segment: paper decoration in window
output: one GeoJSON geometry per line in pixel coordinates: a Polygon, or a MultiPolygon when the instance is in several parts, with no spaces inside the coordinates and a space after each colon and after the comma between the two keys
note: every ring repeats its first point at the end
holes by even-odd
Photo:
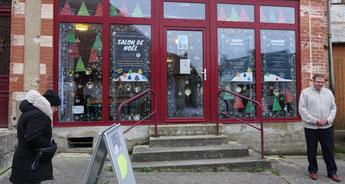
{"type": "Polygon", "coordinates": [[[272,9],[270,11],[269,18],[269,22],[275,23],[276,21],[277,23],[276,17],[272,9]]]}
{"type": "Polygon", "coordinates": [[[232,8],[232,11],[230,17],[230,21],[239,21],[240,19],[236,10],[234,9],[236,8],[232,8]]]}
{"type": "Polygon", "coordinates": [[[68,32],[66,37],[65,40],[65,41],[69,42],[76,43],[75,34],[73,29],[70,29],[72,30],[68,30],[70,31],[68,32]]]}
{"type": "Polygon", "coordinates": [[[109,14],[109,16],[118,16],[118,12],[114,5],[110,3],[109,14]]]}
{"type": "Polygon", "coordinates": [[[282,110],[282,109],[277,98],[278,97],[275,97],[272,111],[278,111],[282,110]]]}
{"type": "Polygon", "coordinates": [[[84,16],[89,16],[89,13],[87,9],[84,1],[83,1],[81,6],[77,15],[84,16]]]}
{"type": "Polygon", "coordinates": [[[139,69],[138,72],[138,74],[142,75],[143,73],[141,69],[139,69]]]}
{"type": "Polygon", "coordinates": [[[128,73],[131,74],[133,73],[132,69],[129,69],[128,73]]]}
{"type": "Polygon", "coordinates": [[[260,7],[260,22],[267,22],[267,19],[265,15],[264,16],[264,12],[260,7]]]}
{"type": "Polygon", "coordinates": [[[282,11],[280,10],[278,17],[278,23],[286,23],[286,20],[284,16],[282,11]]]}
{"type": "Polygon", "coordinates": [[[69,1],[66,1],[66,2],[62,9],[60,13],[60,15],[72,15],[71,9],[69,1]]]}
{"type": "Polygon", "coordinates": [[[234,107],[235,109],[244,108],[244,106],[240,97],[237,96],[235,100],[234,107]]]}
{"type": "MultiPolygon", "coordinates": [[[[225,92],[223,99],[226,100],[231,99],[235,99],[234,95],[230,94],[232,93],[225,92]]],[[[226,90],[231,91],[232,91],[229,83],[226,87],[226,90]]]]}
{"type": "Polygon", "coordinates": [[[136,81],[140,80],[138,75],[136,75],[135,78],[136,81]]]}
{"type": "Polygon", "coordinates": [[[268,109],[267,104],[265,100],[263,100],[262,103],[262,111],[268,111],[268,109]]]}
{"type": "Polygon", "coordinates": [[[218,19],[220,21],[227,21],[227,18],[224,11],[223,7],[221,7],[220,14],[219,12],[218,19]]]}
{"type": "Polygon", "coordinates": [[[72,49],[69,50],[69,57],[75,58],[79,57],[79,51],[78,47],[76,43],[74,43],[72,49]]]}
{"type": "Polygon", "coordinates": [[[254,113],[255,111],[255,109],[253,105],[252,101],[248,101],[246,106],[245,111],[247,113],[254,113]]]}
{"type": "Polygon", "coordinates": [[[240,14],[240,21],[241,21],[245,22],[250,21],[250,20],[245,10],[243,9],[245,8],[242,8],[240,14]]]}
{"type": "Polygon", "coordinates": [[[142,11],[139,4],[137,3],[135,8],[132,14],[132,17],[143,17],[142,12],[142,11]]]}
{"type": "Polygon", "coordinates": [[[101,3],[99,1],[96,11],[95,16],[102,16],[103,14],[103,7],[101,3]]]}
{"type": "Polygon", "coordinates": [[[102,49],[102,42],[100,38],[99,39],[99,34],[98,36],[97,34],[96,39],[92,48],[98,51],[101,51],[102,49]]]}
{"type": "Polygon", "coordinates": [[[85,66],[84,65],[81,57],[79,57],[76,68],[75,67],[75,72],[84,72],[85,70],[85,66]]]}
{"type": "Polygon", "coordinates": [[[132,78],[129,74],[127,79],[130,81],[132,78]]]}
{"type": "Polygon", "coordinates": [[[123,3],[120,10],[119,16],[128,17],[129,16],[128,11],[127,5],[124,3],[123,3]]]}
{"type": "Polygon", "coordinates": [[[97,55],[97,52],[92,48],[90,52],[89,63],[95,62],[99,61],[99,59],[97,55]]]}
{"type": "Polygon", "coordinates": [[[293,95],[290,93],[288,89],[286,89],[285,94],[285,103],[287,103],[293,101],[294,99],[293,95]]]}

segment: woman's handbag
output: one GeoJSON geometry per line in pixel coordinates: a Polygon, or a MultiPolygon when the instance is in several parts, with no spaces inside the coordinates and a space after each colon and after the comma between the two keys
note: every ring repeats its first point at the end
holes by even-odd
{"type": "Polygon", "coordinates": [[[54,156],[57,149],[57,145],[53,138],[52,143],[53,144],[49,147],[36,149],[37,153],[38,151],[36,158],[31,167],[31,170],[34,170],[40,162],[44,163],[45,162],[50,161],[54,156]]]}

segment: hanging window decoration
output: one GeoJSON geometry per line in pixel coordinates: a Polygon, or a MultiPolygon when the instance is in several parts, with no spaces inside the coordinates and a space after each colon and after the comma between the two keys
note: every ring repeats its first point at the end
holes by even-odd
{"type": "Polygon", "coordinates": [[[129,17],[146,18],[152,17],[151,16],[151,0],[142,0],[138,1],[138,0],[133,1],[123,0],[110,0],[109,3],[109,16],[129,17]]]}
{"type": "MultiPolygon", "coordinates": [[[[110,79],[109,94],[110,99],[109,104],[110,104],[109,115],[110,120],[116,120],[116,114],[118,106],[124,101],[143,91],[151,88],[151,30],[150,26],[142,25],[110,25],[110,36],[111,40],[110,49],[110,70],[109,75],[110,79]]],[[[122,116],[121,119],[130,121],[135,119],[135,117],[145,117],[151,112],[150,93],[134,101],[123,108],[122,116]]]]}
{"type": "Polygon", "coordinates": [[[217,20],[220,21],[230,21],[249,22],[254,22],[254,6],[252,5],[248,5],[230,4],[217,4],[218,17],[217,20]]]}
{"type": "Polygon", "coordinates": [[[103,16],[103,0],[59,0],[59,14],[62,15],[68,15],[87,16],[103,16]]]}
{"type": "Polygon", "coordinates": [[[261,30],[261,48],[262,56],[261,54],[262,68],[262,92],[263,102],[268,110],[264,112],[264,117],[276,118],[279,117],[297,117],[297,109],[296,98],[297,94],[296,69],[296,44],[295,31],[273,30],[261,30]]]}
{"type": "Polygon", "coordinates": [[[260,22],[275,23],[294,24],[295,22],[295,8],[291,7],[286,7],[268,6],[260,6],[260,22]]]}
{"type": "MultiPolygon", "coordinates": [[[[254,30],[247,29],[218,28],[218,54],[219,62],[218,60],[219,68],[218,75],[219,89],[224,89],[250,98],[255,99],[256,95],[255,86],[255,45],[254,30]]],[[[251,102],[229,93],[221,93],[221,98],[219,101],[219,107],[221,111],[226,112],[238,118],[256,118],[256,106],[251,102]]],[[[228,118],[222,115],[221,114],[220,118],[228,118]]]]}
{"type": "Polygon", "coordinates": [[[102,25],[98,24],[60,23],[59,26],[59,85],[59,90],[62,94],[62,103],[58,115],[58,121],[63,122],[97,121],[102,121],[102,48],[102,42],[96,40],[102,40],[102,25]]]}

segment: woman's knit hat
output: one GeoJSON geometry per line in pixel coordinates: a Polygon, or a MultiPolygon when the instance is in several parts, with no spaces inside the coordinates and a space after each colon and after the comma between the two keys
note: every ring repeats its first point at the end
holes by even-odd
{"type": "Polygon", "coordinates": [[[58,94],[58,93],[51,89],[48,89],[43,95],[50,103],[51,106],[60,106],[61,104],[61,100],[58,94]]]}

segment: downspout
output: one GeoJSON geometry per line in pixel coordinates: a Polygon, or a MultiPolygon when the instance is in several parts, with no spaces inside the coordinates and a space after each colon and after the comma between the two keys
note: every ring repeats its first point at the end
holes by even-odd
{"type": "Polygon", "coordinates": [[[330,88],[333,93],[335,92],[334,81],[334,74],[333,63],[332,46],[332,41],[331,24],[331,0],[328,0],[327,12],[328,20],[328,47],[329,53],[328,51],[329,59],[329,68],[330,84],[330,88]]]}

